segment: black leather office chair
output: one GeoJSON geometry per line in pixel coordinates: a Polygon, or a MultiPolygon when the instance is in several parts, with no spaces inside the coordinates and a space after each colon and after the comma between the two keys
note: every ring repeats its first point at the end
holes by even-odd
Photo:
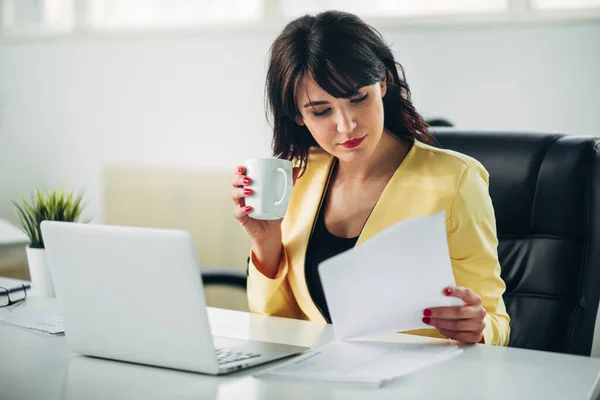
{"type": "MultiPolygon", "coordinates": [[[[458,151],[478,159],[490,173],[490,192],[495,209],[499,242],[499,257],[507,290],[504,297],[511,319],[511,333],[510,346],[515,347],[585,355],[590,355],[596,315],[600,298],[600,138],[588,138],[554,134],[538,134],[518,132],[470,132],[447,128],[437,128],[433,131],[441,147],[458,151]]],[[[241,272],[231,272],[237,276],[233,280],[226,271],[215,269],[212,282],[233,283],[240,288],[245,288],[246,274],[241,272]]]]}
{"type": "Polygon", "coordinates": [[[584,355],[590,355],[597,312],[600,296],[600,138],[517,132],[469,132],[446,128],[433,130],[440,146],[470,155],[480,161],[490,173],[490,192],[496,215],[499,244],[499,257],[507,290],[504,298],[512,320],[510,346],[515,347],[584,355]]]}
{"type": "Polygon", "coordinates": [[[221,285],[228,286],[244,290],[246,290],[246,286],[247,276],[245,272],[240,271],[216,268],[203,268],[201,271],[202,279],[204,286],[221,285]]]}

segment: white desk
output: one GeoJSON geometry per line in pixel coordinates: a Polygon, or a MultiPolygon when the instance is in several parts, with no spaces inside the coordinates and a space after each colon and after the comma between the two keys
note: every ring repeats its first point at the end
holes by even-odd
{"type": "MultiPolygon", "coordinates": [[[[144,399],[148,398],[191,399],[385,399],[393,398],[472,399],[582,399],[597,398],[599,391],[600,359],[480,345],[466,347],[463,354],[443,363],[407,376],[382,389],[359,389],[346,385],[332,385],[256,379],[250,375],[261,367],[221,377],[215,377],[78,356],[67,350],[64,336],[51,337],[0,324],[0,399],[144,399]]],[[[221,309],[209,309],[213,333],[220,335],[316,347],[333,339],[331,326],[301,321],[261,316],[221,309]]],[[[18,307],[53,307],[53,301],[31,298],[18,307]]],[[[436,341],[432,339],[397,334],[388,336],[385,340],[412,341],[436,341]]]]}

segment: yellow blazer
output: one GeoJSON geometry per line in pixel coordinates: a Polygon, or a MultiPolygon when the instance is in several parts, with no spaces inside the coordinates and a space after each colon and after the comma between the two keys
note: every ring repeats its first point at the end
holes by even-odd
{"type": "MultiPolygon", "coordinates": [[[[478,161],[463,154],[430,146],[415,140],[409,152],[388,183],[368,219],[357,241],[357,246],[394,223],[410,218],[445,211],[448,241],[453,271],[457,285],[467,287],[480,295],[487,313],[484,340],[485,344],[508,345],[510,331],[509,319],[502,296],[506,286],[500,275],[500,266],[498,261],[495,216],[488,190],[488,173],[478,161]]],[[[251,252],[248,268],[248,280],[247,293],[251,312],[326,323],[324,318],[311,298],[305,278],[305,256],[308,243],[334,158],[322,150],[316,148],[310,151],[306,172],[296,182],[282,226],[282,240],[284,249],[276,278],[270,279],[256,269],[254,256],[251,252]]],[[[404,332],[428,336],[443,337],[436,329],[432,328],[404,332]]]]}

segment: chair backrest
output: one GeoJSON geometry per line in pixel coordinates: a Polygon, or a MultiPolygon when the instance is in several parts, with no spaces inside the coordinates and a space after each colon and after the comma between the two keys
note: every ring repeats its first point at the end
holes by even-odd
{"type": "Polygon", "coordinates": [[[451,149],[474,157],[484,165],[490,174],[490,193],[495,209],[499,242],[498,253],[507,290],[504,297],[511,320],[511,333],[510,346],[524,348],[584,355],[590,354],[600,294],[600,137],[587,137],[553,134],[514,132],[478,132],[444,128],[432,130],[441,147],[451,149]]]}

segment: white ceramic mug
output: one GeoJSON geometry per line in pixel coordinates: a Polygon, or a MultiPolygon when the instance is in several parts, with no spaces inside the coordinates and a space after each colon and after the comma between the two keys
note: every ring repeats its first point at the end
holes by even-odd
{"type": "Polygon", "coordinates": [[[245,161],[246,174],[251,180],[250,184],[246,186],[253,190],[252,194],[245,198],[245,204],[252,207],[252,211],[248,214],[252,218],[262,220],[276,220],[284,217],[287,209],[293,186],[292,173],[293,167],[291,161],[275,158],[260,158],[245,161]]]}

